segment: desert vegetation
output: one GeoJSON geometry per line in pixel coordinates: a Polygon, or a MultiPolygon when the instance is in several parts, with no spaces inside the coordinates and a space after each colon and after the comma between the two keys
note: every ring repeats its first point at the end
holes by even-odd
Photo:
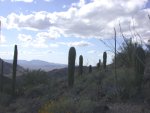
{"type": "Polygon", "coordinates": [[[138,42],[133,42],[132,38],[128,39],[122,34],[124,41],[120,47],[120,51],[117,51],[116,44],[116,30],[115,33],[115,43],[113,63],[107,65],[107,51],[104,50],[103,59],[99,59],[99,60],[95,67],[91,65],[87,66],[83,66],[84,62],[84,56],[80,55],[79,58],[79,66],[75,65],[77,51],[76,51],[75,47],[70,47],[68,54],[68,67],[63,69],[57,70],[51,75],[52,71],[47,72],[40,70],[25,70],[22,76],[16,77],[17,67],[17,62],[18,54],[17,45],[15,45],[14,52],[13,64],[12,69],[12,78],[5,77],[3,72],[4,62],[2,59],[0,63],[1,64],[0,73],[0,113],[25,113],[29,112],[34,113],[150,113],[150,107],[149,109],[150,101],[150,78],[149,64],[150,58],[150,53],[149,46],[138,42]]]}

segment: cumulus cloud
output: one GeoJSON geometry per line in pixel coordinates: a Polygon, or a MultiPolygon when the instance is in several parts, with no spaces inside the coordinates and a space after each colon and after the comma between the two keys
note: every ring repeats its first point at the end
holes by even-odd
{"type": "Polygon", "coordinates": [[[94,50],[91,50],[86,53],[93,54],[97,52],[98,51],[94,50]]]}
{"type": "Polygon", "coordinates": [[[46,43],[46,38],[44,37],[39,37],[37,36],[34,38],[33,39],[31,35],[21,34],[19,34],[17,38],[18,38],[21,43],[22,43],[21,46],[26,47],[42,48],[47,48],[48,46],[46,43]]]}
{"type": "Polygon", "coordinates": [[[59,47],[59,44],[50,44],[50,47],[56,48],[59,47]]]}
{"type": "Polygon", "coordinates": [[[92,0],[92,1],[88,3],[84,0],[80,0],[79,3],[74,3],[67,11],[59,12],[44,12],[46,11],[38,12],[34,12],[28,15],[22,14],[11,13],[4,19],[6,23],[8,29],[9,28],[23,29],[36,30],[47,30],[49,31],[44,33],[39,34],[43,36],[43,37],[48,36],[51,38],[63,36],[66,37],[92,38],[109,38],[113,37],[114,33],[113,28],[116,27],[116,28],[119,33],[119,25],[118,27],[119,21],[122,27],[122,30],[127,37],[128,35],[132,33],[129,31],[129,27],[136,29],[139,34],[144,38],[147,39],[150,34],[149,30],[148,25],[150,22],[148,19],[148,13],[150,13],[150,9],[144,9],[148,0],[118,0],[92,0]],[[134,26],[133,24],[134,21],[134,26]]]}
{"type": "Polygon", "coordinates": [[[19,29],[23,28],[31,30],[37,30],[46,29],[50,27],[50,23],[49,18],[48,19],[46,15],[47,13],[45,12],[38,12],[34,13],[27,15],[22,14],[18,15],[14,13],[11,13],[11,14],[7,16],[7,22],[8,26],[6,27],[10,28],[14,28],[19,29]]]}
{"type": "Polygon", "coordinates": [[[43,38],[55,39],[61,36],[60,32],[58,32],[60,31],[54,28],[51,28],[49,31],[45,32],[41,32],[37,34],[38,37],[43,38]]]}
{"type": "Polygon", "coordinates": [[[79,41],[77,42],[61,42],[58,44],[65,45],[71,47],[72,46],[79,47],[83,47],[93,45],[89,42],[83,41],[79,41]]]}
{"type": "Polygon", "coordinates": [[[0,44],[4,44],[6,41],[6,37],[2,34],[0,37],[0,44]]]}
{"type": "Polygon", "coordinates": [[[19,33],[18,38],[19,40],[23,42],[27,42],[32,41],[32,37],[30,35],[20,34],[19,33]]]}

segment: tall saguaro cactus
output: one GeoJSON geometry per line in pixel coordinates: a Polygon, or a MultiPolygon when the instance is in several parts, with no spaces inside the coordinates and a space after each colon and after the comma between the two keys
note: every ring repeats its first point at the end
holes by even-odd
{"type": "Polygon", "coordinates": [[[3,92],[3,66],[4,62],[1,58],[1,66],[0,79],[0,92],[3,92]]]}
{"type": "Polygon", "coordinates": [[[15,94],[16,80],[16,75],[17,65],[17,61],[18,53],[17,46],[16,44],[14,48],[14,52],[13,65],[13,70],[12,83],[12,96],[16,95],[15,94]]]}
{"type": "Polygon", "coordinates": [[[89,65],[89,73],[93,72],[92,71],[92,65],[89,65]]]}
{"type": "Polygon", "coordinates": [[[74,78],[75,66],[76,52],[75,48],[73,47],[71,47],[69,51],[68,60],[68,85],[69,87],[73,87],[74,83],[74,78]]]}
{"type": "Polygon", "coordinates": [[[107,56],[107,53],[105,51],[103,54],[103,68],[106,69],[107,56]]]}
{"type": "Polygon", "coordinates": [[[79,75],[82,75],[83,73],[83,56],[81,54],[79,57],[79,75]]]}

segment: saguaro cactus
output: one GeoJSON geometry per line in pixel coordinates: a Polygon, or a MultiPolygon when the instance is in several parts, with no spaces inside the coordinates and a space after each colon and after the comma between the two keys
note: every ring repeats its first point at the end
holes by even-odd
{"type": "Polygon", "coordinates": [[[89,73],[93,72],[92,71],[92,67],[93,66],[89,65],[89,73]]]}
{"type": "Polygon", "coordinates": [[[101,60],[99,58],[99,64],[101,68],[101,60]]]}
{"type": "Polygon", "coordinates": [[[82,75],[83,73],[83,56],[81,54],[79,57],[79,75],[82,75]]]}
{"type": "Polygon", "coordinates": [[[101,65],[101,60],[99,60],[99,62],[97,64],[97,68],[100,69],[101,65]]]}
{"type": "Polygon", "coordinates": [[[107,56],[107,53],[105,51],[103,54],[103,68],[106,69],[107,56]]]}
{"type": "Polygon", "coordinates": [[[135,70],[137,82],[137,85],[141,86],[143,74],[144,74],[145,64],[145,52],[141,46],[137,47],[137,48],[135,52],[135,70]]]}
{"type": "Polygon", "coordinates": [[[13,65],[13,70],[12,83],[12,96],[16,95],[15,94],[15,90],[16,82],[16,75],[17,65],[17,61],[18,53],[17,46],[16,44],[14,48],[14,52],[13,65]]]}
{"type": "Polygon", "coordinates": [[[74,78],[75,66],[76,52],[75,48],[73,47],[71,47],[69,51],[68,60],[68,85],[69,87],[73,87],[74,83],[74,78]]]}
{"type": "Polygon", "coordinates": [[[3,92],[3,64],[4,62],[1,58],[1,67],[0,80],[0,92],[3,92]]]}

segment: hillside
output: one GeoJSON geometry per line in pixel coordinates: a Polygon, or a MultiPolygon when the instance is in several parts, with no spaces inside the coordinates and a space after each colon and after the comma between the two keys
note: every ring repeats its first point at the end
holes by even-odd
{"type": "Polygon", "coordinates": [[[126,97],[125,95],[121,95],[118,97],[115,93],[115,88],[113,78],[114,76],[112,70],[105,71],[96,69],[91,73],[86,72],[81,76],[78,75],[78,71],[76,68],[75,81],[75,85],[71,90],[68,86],[67,77],[67,68],[54,70],[48,73],[40,70],[36,71],[29,71],[18,79],[17,80],[18,97],[12,102],[9,94],[0,96],[0,107],[1,113],[69,113],[67,112],[76,113],[150,113],[150,110],[148,106],[148,103],[144,103],[134,91],[132,87],[125,84],[128,78],[128,82],[132,82],[130,76],[132,75],[132,71],[128,69],[121,69],[121,67],[118,71],[118,76],[120,80],[119,84],[121,89],[128,88],[128,94],[132,97],[126,97]],[[127,78],[121,77],[128,74],[127,78]]]}
{"type": "MultiPolygon", "coordinates": [[[[54,69],[58,69],[66,67],[66,65],[62,64],[52,63],[40,60],[33,60],[29,61],[23,60],[18,60],[18,64],[24,68],[26,69],[35,70],[41,69],[45,71],[50,71],[54,69]]],[[[4,60],[7,62],[12,63],[12,60],[4,60]]]]}
{"type": "MultiPolygon", "coordinates": [[[[6,76],[10,77],[12,74],[12,64],[5,61],[4,62],[4,76],[6,76]]],[[[24,68],[22,66],[18,65],[17,68],[17,76],[21,75],[24,71],[24,68]]],[[[3,59],[0,59],[0,63],[1,61],[3,59]]],[[[0,68],[1,70],[1,66],[0,64],[0,68]]]]}

